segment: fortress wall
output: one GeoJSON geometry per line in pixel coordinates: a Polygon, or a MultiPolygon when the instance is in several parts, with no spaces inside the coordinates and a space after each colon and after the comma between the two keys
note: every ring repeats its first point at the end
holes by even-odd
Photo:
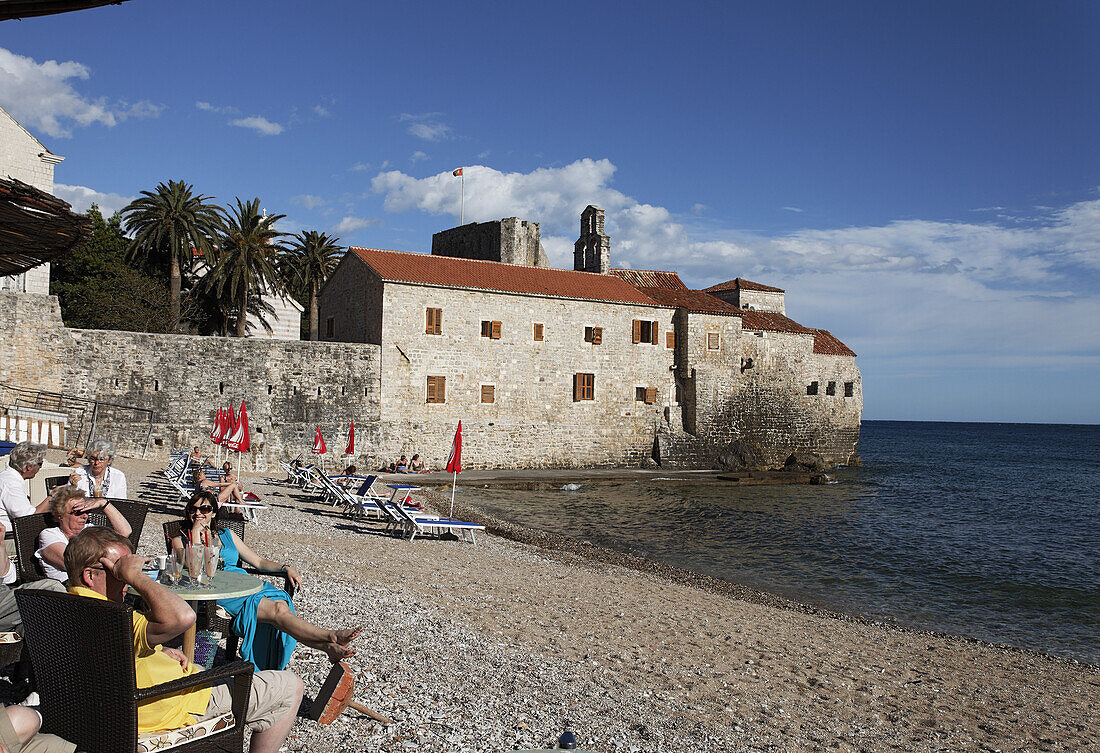
{"type": "Polygon", "coordinates": [[[673,402],[672,351],[666,348],[665,334],[672,326],[673,309],[591,302],[387,283],[385,289],[382,370],[385,375],[382,418],[395,443],[391,452],[420,453],[433,468],[445,462],[456,424],[463,421],[465,463],[472,467],[579,467],[632,465],[651,455],[656,427],[673,417],[678,427],[680,407],[673,402]],[[659,344],[632,344],[632,320],[659,321],[659,344]],[[573,401],[573,378],[576,373],[595,374],[595,400],[573,401]],[[426,403],[427,376],[446,376],[446,403],[426,403]],[[425,335],[425,308],[442,308],[441,335],[425,335]],[[499,340],[480,336],[481,320],[501,322],[499,340]],[[657,401],[650,405],[635,400],[637,387],[657,387],[657,401]],[[601,345],[585,342],[585,326],[603,327],[601,345]],[[481,385],[494,385],[494,403],[481,403],[481,385]],[[543,341],[534,341],[534,323],[543,324],[543,341]]]}
{"type": "Polygon", "coordinates": [[[319,297],[319,340],[377,344],[381,342],[381,284],[358,257],[349,252],[344,256],[323,288],[324,295],[319,297]],[[333,318],[333,335],[328,335],[327,322],[333,318]]]}
{"type": "MultiPolygon", "coordinates": [[[[369,447],[378,440],[378,347],[370,344],[317,343],[66,329],[55,297],[0,294],[0,329],[5,336],[0,347],[0,378],[9,385],[33,389],[47,389],[75,396],[154,410],[154,418],[147,458],[165,457],[170,449],[198,444],[210,449],[208,436],[216,407],[247,401],[253,448],[245,457],[244,467],[266,468],[283,458],[312,446],[314,429],[319,424],[335,451],[341,450],[348,423],[353,417],[357,424],[357,447],[369,447]]],[[[142,456],[148,425],[147,416],[103,407],[99,416],[99,434],[118,443],[120,454],[142,456]]]]}
{"type": "Polygon", "coordinates": [[[691,435],[671,436],[667,457],[696,465],[711,462],[733,439],[746,438],[760,445],[767,465],[780,466],[791,452],[802,449],[817,452],[830,464],[845,464],[857,450],[862,403],[861,379],[854,358],[813,353],[813,336],[791,333],[743,331],[740,318],[693,313],[687,316],[684,350],[678,372],[684,377],[687,394],[684,425],[691,435]],[[709,333],[719,333],[719,350],[708,348],[709,333]],[[807,395],[807,384],[818,381],[818,395],[807,395]],[[844,383],[852,382],[852,397],[845,397],[844,383]],[[829,381],[834,382],[835,395],[827,395],[829,381]]]}

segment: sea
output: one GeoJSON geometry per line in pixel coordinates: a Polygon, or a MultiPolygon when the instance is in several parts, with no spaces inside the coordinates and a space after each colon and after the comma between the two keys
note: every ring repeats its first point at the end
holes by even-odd
{"type": "Polygon", "coordinates": [[[784,596],[794,600],[869,619],[1019,647],[1100,665],[1100,425],[1076,425],[863,421],[860,444],[863,466],[835,469],[829,485],[741,487],[715,480],[715,473],[672,473],[652,479],[593,484],[563,483],[564,488],[545,491],[478,489],[479,503],[498,517],[784,596]]]}

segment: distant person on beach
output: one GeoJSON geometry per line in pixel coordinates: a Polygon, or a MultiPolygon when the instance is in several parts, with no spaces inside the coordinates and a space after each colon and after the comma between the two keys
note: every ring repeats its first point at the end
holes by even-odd
{"type": "Polygon", "coordinates": [[[350,488],[356,485],[358,481],[355,477],[357,473],[357,468],[353,463],[345,468],[342,474],[343,478],[339,479],[338,483],[345,488],[350,488]]]}
{"type": "Polygon", "coordinates": [[[88,464],[70,475],[70,483],[83,490],[87,496],[92,498],[107,497],[122,499],[128,498],[127,482],[124,474],[112,465],[115,455],[114,445],[106,439],[96,439],[87,448],[88,464]]]}
{"type": "Polygon", "coordinates": [[[202,454],[199,446],[194,446],[192,452],[189,457],[193,465],[204,465],[209,467],[213,467],[213,463],[210,461],[209,457],[202,454]]]}
{"type": "MultiPolygon", "coordinates": [[[[265,583],[260,593],[232,599],[220,599],[216,603],[232,615],[231,628],[241,639],[240,656],[261,669],[281,669],[285,667],[298,641],[325,653],[333,664],[356,653],[349,645],[362,629],[324,630],[296,616],[290,595],[269,583],[265,583]]],[[[226,570],[243,573],[237,562],[242,560],[255,568],[285,573],[296,590],[302,586],[299,572],[290,566],[260,557],[231,530],[222,526],[218,516],[220,505],[216,494],[211,491],[196,491],[186,506],[179,534],[171,540],[173,548],[202,542],[221,546],[221,554],[226,570]]]]}
{"type": "Polygon", "coordinates": [[[219,482],[208,478],[205,469],[197,469],[193,477],[193,486],[196,491],[203,490],[211,491],[218,495],[219,503],[224,504],[230,500],[234,503],[242,505],[245,501],[234,476],[232,481],[226,478],[219,482]]]}
{"type": "Polygon", "coordinates": [[[394,469],[394,472],[399,473],[408,473],[408,463],[406,455],[402,454],[399,460],[398,460],[394,469]]]}
{"type": "Polygon", "coordinates": [[[108,500],[101,498],[87,499],[83,490],[71,485],[63,485],[55,489],[48,499],[51,514],[58,526],[43,530],[39,536],[37,549],[35,555],[43,572],[47,577],[64,582],[67,578],[64,556],[69,540],[86,527],[96,527],[87,523],[88,512],[99,511],[106,516],[112,530],[122,536],[129,536],[132,530],[130,524],[118,509],[108,500]]]}
{"type": "MultiPolygon", "coordinates": [[[[181,635],[195,623],[195,612],[178,596],[141,571],[150,560],[133,554],[129,540],[105,529],[92,528],[75,536],[67,552],[66,562],[70,593],[82,597],[122,602],[127,590],[135,591],[146,606],[145,612],[132,612],[134,657],[138,687],[149,687],[173,681],[195,673],[197,669],[182,652],[160,645],[181,635]]],[[[302,681],[293,673],[286,671],[268,671],[254,673],[243,720],[252,731],[248,750],[269,753],[279,750],[294,724],[303,693],[302,681]]],[[[137,705],[137,734],[182,728],[200,720],[215,718],[232,710],[233,701],[227,684],[183,690],[137,705]]],[[[94,699],[90,699],[85,713],[94,714],[94,699]]]]}
{"type": "Polygon", "coordinates": [[[424,473],[428,472],[423,461],[420,458],[419,454],[414,454],[409,465],[409,473],[424,473]]]}

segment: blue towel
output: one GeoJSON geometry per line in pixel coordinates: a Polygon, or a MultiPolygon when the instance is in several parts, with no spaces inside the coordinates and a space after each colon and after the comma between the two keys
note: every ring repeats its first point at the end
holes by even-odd
{"type": "MultiPolygon", "coordinates": [[[[258,670],[285,669],[296,646],[296,639],[280,631],[272,625],[260,622],[257,616],[260,601],[265,598],[273,601],[281,600],[286,602],[291,612],[295,612],[291,597],[284,591],[265,581],[262,591],[248,596],[220,600],[216,603],[232,615],[231,629],[240,639],[241,645],[239,651],[241,658],[254,664],[258,670]]],[[[221,553],[226,570],[245,573],[238,565],[239,553],[227,527],[218,534],[222,547],[221,553]]]]}

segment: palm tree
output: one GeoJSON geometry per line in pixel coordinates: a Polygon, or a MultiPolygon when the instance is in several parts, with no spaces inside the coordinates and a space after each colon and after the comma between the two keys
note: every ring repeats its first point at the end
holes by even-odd
{"type": "Polygon", "coordinates": [[[142,191],[141,196],[122,210],[126,231],[133,236],[127,250],[130,259],[142,254],[151,257],[166,254],[169,260],[169,332],[177,331],[180,318],[181,268],[191,268],[194,249],[203,255],[209,263],[213,262],[212,237],[222,228],[223,216],[221,208],[207,202],[214,197],[193,194],[193,187],[179,180],[158,184],[155,192],[142,191]]]}
{"type": "Polygon", "coordinates": [[[318,292],[339,261],[342,249],[338,239],[316,231],[309,231],[295,235],[294,239],[282,261],[284,279],[297,290],[308,307],[308,318],[309,340],[316,341],[319,336],[318,292]]]}
{"type": "Polygon", "coordinates": [[[236,336],[241,337],[247,336],[246,323],[250,295],[271,294],[283,294],[284,288],[276,268],[277,259],[286,250],[276,241],[285,234],[274,229],[274,224],[286,216],[261,214],[259,198],[244,203],[237,197],[237,205],[226,222],[217,261],[210,273],[212,283],[218,295],[228,297],[236,311],[236,336]]]}

